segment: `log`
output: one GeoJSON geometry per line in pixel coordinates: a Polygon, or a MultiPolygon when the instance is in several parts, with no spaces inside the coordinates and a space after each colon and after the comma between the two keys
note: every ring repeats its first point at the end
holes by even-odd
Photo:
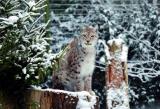
{"type": "MultiPolygon", "coordinates": [[[[27,89],[25,93],[25,98],[24,98],[26,103],[25,104],[25,109],[99,109],[99,104],[97,96],[93,96],[89,94],[89,93],[85,91],[79,92],[72,92],[60,90],[50,89],[40,89],[34,88],[36,89],[27,89]]],[[[3,104],[0,99],[0,109],[19,109],[17,108],[18,106],[12,101],[14,100],[3,100],[3,104]],[[11,101],[13,102],[10,102],[11,101]]]]}
{"type": "Polygon", "coordinates": [[[128,82],[127,65],[127,55],[128,49],[124,43],[123,40],[119,39],[114,39],[107,42],[108,46],[106,51],[108,52],[108,59],[109,63],[106,69],[106,78],[107,96],[107,100],[106,98],[107,104],[106,102],[107,106],[105,106],[109,109],[129,109],[129,105],[128,88],[128,82]]]}

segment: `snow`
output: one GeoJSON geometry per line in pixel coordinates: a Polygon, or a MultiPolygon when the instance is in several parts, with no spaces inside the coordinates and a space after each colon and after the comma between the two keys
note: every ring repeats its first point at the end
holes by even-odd
{"type": "Polygon", "coordinates": [[[107,44],[111,45],[109,46],[113,45],[114,42],[117,46],[121,47],[120,46],[125,42],[123,40],[119,38],[120,39],[113,39],[108,41],[107,44]]]}
{"type": "Polygon", "coordinates": [[[101,62],[99,63],[105,63],[106,59],[105,61],[105,57],[101,57],[99,61],[101,62]]]}
{"type": "Polygon", "coordinates": [[[71,22],[64,22],[60,24],[60,27],[63,28],[68,28],[69,31],[72,31],[73,23],[71,22]]]}
{"type": "Polygon", "coordinates": [[[34,0],[30,1],[29,0],[28,4],[30,8],[31,8],[36,5],[34,0]]]}
{"type": "Polygon", "coordinates": [[[89,92],[85,92],[86,91],[78,92],[78,98],[79,98],[79,100],[77,104],[77,106],[76,109],[93,109],[95,104],[96,104],[96,96],[92,96],[89,94],[89,92]],[[87,97],[89,97],[89,102],[87,97]],[[86,96],[88,96],[86,97],[86,96]]]}
{"type": "Polygon", "coordinates": [[[108,46],[106,44],[104,40],[98,40],[98,43],[102,43],[103,44],[105,53],[108,60],[110,60],[111,59],[108,46]]]}
{"type": "Polygon", "coordinates": [[[20,79],[22,78],[18,75],[14,76],[17,78],[15,79],[20,79]]]}
{"type": "MultiPolygon", "coordinates": [[[[111,46],[115,43],[116,46],[120,48],[118,49],[119,51],[122,47],[122,50],[119,57],[117,58],[121,58],[119,59],[123,62],[127,62],[128,51],[128,47],[125,45],[123,40],[119,38],[120,39],[113,39],[108,41],[107,43],[110,47],[111,46]]],[[[105,46],[105,51],[107,58],[107,59],[111,59],[110,52],[109,54],[109,49],[104,42],[105,46]]]]}
{"type": "MultiPolygon", "coordinates": [[[[93,109],[95,104],[96,104],[97,101],[96,96],[92,96],[89,92],[83,91],[77,92],[73,92],[61,90],[55,89],[41,89],[41,87],[33,86],[32,85],[33,89],[42,91],[46,91],[53,92],[59,94],[60,93],[64,93],[70,96],[78,97],[79,99],[77,104],[76,109],[93,109]]],[[[68,96],[65,97],[68,98],[68,96]]]]}
{"type": "Polygon", "coordinates": [[[28,73],[25,77],[26,80],[31,77],[30,76],[28,73]]]}
{"type": "Polygon", "coordinates": [[[128,51],[128,47],[127,46],[123,44],[122,47],[121,57],[120,58],[122,62],[127,62],[128,51]]]}
{"type": "Polygon", "coordinates": [[[13,24],[17,22],[19,18],[16,16],[9,16],[8,21],[10,24],[13,24]]]}
{"type": "Polygon", "coordinates": [[[35,76],[36,79],[39,79],[39,76],[35,76]]]}
{"type": "Polygon", "coordinates": [[[26,67],[22,69],[23,74],[26,74],[26,67]]]}
{"type": "Polygon", "coordinates": [[[130,90],[130,94],[136,98],[138,99],[139,98],[139,94],[134,92],[133,90],[130,90]]]}
{"type": "Polygon", "coordinates": [[[159,37],[160,35],[160,31],[159,29],[156,33],[159,37]]]}
{"type": "MultiPolygon", "coordinates": [[[[20,45],[19,46],[19,47],[21,51],[25,51],[26,49],[26,47],[22,44],[20,45]]],[[[18,40],[17,41],[18,43],[18,40]]],[[[16,41],[15,40],[15,42],[16,42],[16,41]]]]}
{"type": "Polygon", "coordinates": [[[108,109],[129,109],[129,99],[127,93],[128,88],[127,87],[125,83],[119,88],[111,88],[107,90],[107,99],[108,109]],[[114,105],[116,106],[113,105],[113,101],[116,103],[118,103],[114,105]]]}

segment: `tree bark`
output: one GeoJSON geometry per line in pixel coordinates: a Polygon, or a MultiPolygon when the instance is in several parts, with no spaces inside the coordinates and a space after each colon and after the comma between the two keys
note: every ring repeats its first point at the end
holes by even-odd
{"type": "Polygon", "coordinates": [[[122,106],[126,106],[122,108],[124,109],[129,109],[128,86],[128,81],[127,64],[127,59],[125,59],[125,57],[127,58],[127,50],[128,50],[124,44],[124,42],[123,41],[119,42],[121,41],[114,39],[112,40],[108,43],[109,60],[108,64],[109,63],[106,69],[106,77],[107,95],[107,100],[106,98],[107,104],[107,109],[121,109],[122,106]],[[126,101],[123,100],[125,99],[126,101]],[[123,56],[124,54],[124,57],[123,56]]]}
{"type": "Polygon", "coordinates": [[[30,91],[27,93],[29,98],[27,98],[28,102],[27,109],[32,109],[33,107],[33,103],[36,103],[37,104],[36,109],[76,109],[77,101],[78,103],[78,98],[73,96],[71,96],[65,93],[56,93],[48,91],[41,91],[37,90],[34,90],[30,91]]]}

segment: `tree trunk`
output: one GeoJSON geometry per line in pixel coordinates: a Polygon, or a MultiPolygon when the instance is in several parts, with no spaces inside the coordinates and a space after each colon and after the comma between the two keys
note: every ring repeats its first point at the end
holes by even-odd
{"type": "Polygon", "coordinates": [[[114,39],[108,42],[109,62],[108,67],[106,69],[106,77],[107,95],[107,108],[110,109],[129,109],[128,86],[128,82],[127,65],[127,52],[128,48],[125,46],[123,41],[122,40],[114,39]]]}

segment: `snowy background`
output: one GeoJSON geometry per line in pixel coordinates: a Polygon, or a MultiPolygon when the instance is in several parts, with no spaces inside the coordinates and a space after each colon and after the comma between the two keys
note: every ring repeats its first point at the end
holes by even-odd
{"type": "MultiPolygon", "coordinates": [[[[93,77],[93,89],[99,97],[100,95],[101,109],[105,109],[105,99],[106,97],[104,84],[105,86],[104,70],[105,66],[104,51],[104,46],[101,42],[101,40],[105,40],[106,42],[110,39],[117,38],[123,38],[129,47],[128,60],[129,88],[130,98],[130,104],[133,109],[151,109],[160,102],[160,40],[160,18],[158,9],[155,0],[153,0],[153,5],[151,0],[134,0],[136,1],[128,0],[113,0],[114,2],[111,0],[63,0],[57,1],[59,0],[52,1],[50,0],[51,4],[50,7],[52,12],[51,15],[52,27],[51,29],[53,38],[52,47],[53,52],[56,53],[60,51],[69,41],[72,37],[79,35],[79,31],[83,26],[87,25],[98,26],[100,40],[97,47],[97,55],[96,68],[93,77]]],[[[158,109],[158,106],[153,109],[158,109]]]]}
{"type": "Polygon", "coordinates": [[[0,0],[0,90],[1,90],[10,95],[16,97],[15,102],[23,108],[24,101],[19,100],[22,98],[24,90],[31,85],[40,84],[42,88],[47,88],[51,82],[50,80],[46,82],[48,86],[45,83],[41,84],[48,79],[47,76],[52,74],[52,61],[55,56],[73,37],[78,36],[81,28],[86,25],[97,26],[100,37],[97,46],[96,66],[93,77],[93,88],[96,94],[99,96],[100,100],[101,109],[105,109],[106,98],[105,75],[104,70],[106,66],[103,41],[107,42],[110,39],[117,38],[121,38],[125,41],[129,48],[128,59],[129,88],[130,104],[132,109],[159,109],[160,97],[160,24],[159,7],[160,0],[49,0],[51,12],[50,20],[49,21],[44,17],[47,16],[46,1],[40,0],[38,2],[34,2],[34,0],[0,0]],[[52,39],[52,47],[49,46],[52,39]],[[51,21],[51,28],[48,28],[51,21]]]}

